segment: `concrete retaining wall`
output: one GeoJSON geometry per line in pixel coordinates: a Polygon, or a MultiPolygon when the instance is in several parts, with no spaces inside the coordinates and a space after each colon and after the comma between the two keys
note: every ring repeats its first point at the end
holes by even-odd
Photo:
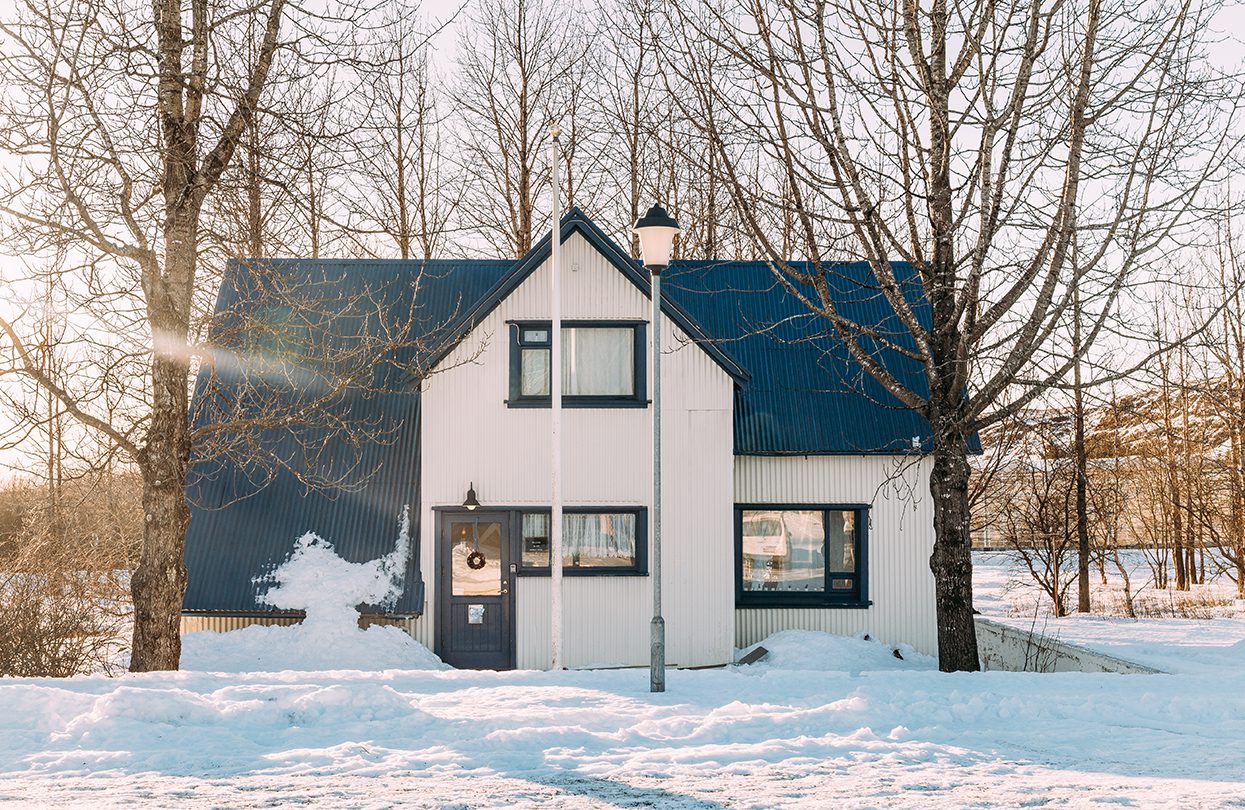
{"type": "Polygon", "coordinates": [[[1022,672],[1106,672],[1132,674],[1159,674],[1159,670],[1033,632],[977,617],[976,624],[979,653],[983,669],[1022,672]]]}

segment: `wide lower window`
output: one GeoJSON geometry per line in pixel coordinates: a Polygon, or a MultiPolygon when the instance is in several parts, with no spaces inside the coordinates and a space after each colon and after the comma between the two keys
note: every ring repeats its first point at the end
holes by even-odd
{"type": "MultiPolygon", "coordinates": [[[[589,511],[579,508],[568,508],[563,515],[563,564],[565,573],[646,573],[646,511],[638,508],[604,511],[589,511]]],[[[520,566],[523,573],[549,573],[551,538],[550,534],[551,518],[549,511],[521,512],[520,566]]]]}
{"type": "MultiPolygon", "coordinates": [[[[561,339],[563,404],[569,407],[624,407],[645,405],[644,344],[644,324],[632,322],[564,322],[561,339]]],[[[514,407],[548,407],[551,395],[550,375],[552,338],[550,323],[514,323],[512,327],[510,398],[507,403],[514,407]]]]}
{"type": "Polygon", "coordinates": [[[739,506],[736,511],[737,535],[737,601],[740,606],[781,606],[859,604],[866,601],[864,564],[868,513],[865,507],[810,507],[784,506],[739,506]]]}

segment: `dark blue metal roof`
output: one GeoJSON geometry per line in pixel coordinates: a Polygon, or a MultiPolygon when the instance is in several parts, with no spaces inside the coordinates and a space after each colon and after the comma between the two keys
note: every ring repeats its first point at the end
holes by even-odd
{"type": "MultiPolygon", "coordinates": [[[[930,447],[931,430],[925,419],[901,403],[853,360],[825,317],[816,315],[778,280],[767,262],[676,261],[666,270],[664,291],[677,302],[750,372],[752,378],[736,389],[734,421],[735,453],[745,455],[894,453],[912,451],[914,436],[923,450],[930,447]]],[[[867,262],[854,262],[823,267],[841,315],[872,328],[896,345],[911,348],[911,339],[879,289],[867,262]]],[[[871,342],[868,348],[896,378],[922,395],[928,389],[919,362],[871,342]]],[[[919,318],[928,322],[929,312],[916,275],[909,265],[894,265],[919,318]]],[[[791,267],[806,275],[815,272],[809,264],[794,262],[791,267]]],[[[811,288],[800,291],[815,302],[817,295],[811,288]]]]}
{"type": "MultiPolygon", "coordinates": [[[[394,549],[402,509],[410,508],[413,541],[419,539],[419,392],[410,382],[410,368],[430,369],[541,262],[549,249],[548,235],[521,260],[264,260],[265,269],[313,289],[327,312],[340,311],[330,325],[340,339],[384,327],[389,315],[408,316],[420,349],[381,367],[374,382],[387,393],[344,395],[331,405],[342,418],[374,420],[386,434],[386,441],[341,447],[341,435],[271,430],[259,437],[265,449],[289,467],[275,472],[221,460],[193,459],[188,495],[193,508],[185,551],[190,580],[184,607],[189,611],[251,612],[272,610],[256,598],[267,586],[256,582],[287,558],[297,537],[311,530],[332,542],[343,558],[358,562],[375,559],[394,549]],[[342,491],[310,490],[293,471],[309,465],[341,464],[342,491]],[[362,293],[382,305],[372,314],[353,311],[350,304],[362,293]]],[[[735,453],[740,454],[855,454],[909,452],[914,436],[928,450],[930,429],[923,419],[901,405],[849,357],[842,342],[777,281],[765,262],[675,262],[664,275],[665,310],[735,381],[735,453]]],[[[866,263],[837,265],[834,285],[843,313],[904,343],[903,329],[873,284],[866,263]]],[[[562,238],[579,231],[645,294],[649,292],[649,274],[576,208],[563,220],[562,238]]],[[[219,313],[245,311],[255,286],[248,263],[230,263],[217,305],[219,313]]],[[[424,592],[416,547],[395,614],[422,611],[424,592]]],[[[893,375],[920,391],[924,378],[915,361],[879,348],[878,355],[893,375]]],[[[197,426],[223,421],[203,373],[196,390],[192,416],[197,426]]],[[[922,317],[929,317],[914,279],[908,290],[922,317]]],[[[293,401],[307,394],[294,385],[282,393],[293,401]]],[[[228,367],[219,367],[217,381],[229,386],[228,367]]]]}
{"type": "MultiPolygon", "coordinates": [[[[446,327],[468,306],[480,300],[515,263],[511,261],[404,261],[265,259],[265,271],[304,281],[329,312],[337,304],[344,310],[362,297],[398,312],[416,329],[422,329],[424,357],[399,358],[399,364],[381,366],[379,385],[392,393],[344,396],[327,406],[343,418],[368,421],[386,440],[354,446],[339,432],[268,430],[257,436],[266,453],[283,461],[277,469],[202,457],[193,459],[188,492],[192,512],[184,556],[190,577],[184,606],[187,611],[252,612],[273,610],[256,598],[268,587],[257,580],[288,558],[297,538],[310,530],[332,542],[340,556],[353,562],[371,561],[392,551],[398,539],[400,514],[409,507],[413,543],[419,539],[420,397],[402,363],[426,364],[445,341],[453,340],[446,327]],[[294,471],[311,464],[340,466],[322,475],[341,480],[341,489],[308,488],[294,471]]],[[[254,288],[247,263],[230,263],[216,311],[234,314],[246,308],[248,291],[254,288]]],[[[423,611],[424,591],[414,548],[402,595],[390,611],[405,615],[423,611]]],[[[210,396],[206,370],[198,381],[193,409],[196,426],[222,419],[210,396]]],[[[381,328],[385,318],[349,317],[332,322],[340,337],[381,328]]],[[[292,403],[305,393],[290,389],[281,393],[292,403]]],[[[227,363],[217,374],[230,374],[227,363]]]]}

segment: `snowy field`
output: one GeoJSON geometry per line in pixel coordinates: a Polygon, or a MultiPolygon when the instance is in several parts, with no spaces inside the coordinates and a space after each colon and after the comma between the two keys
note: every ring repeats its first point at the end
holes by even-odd
{"type": "MultiPolygon", "coordinates": [[[[778,807],[1245,807],[1245,620],[1046,620],[1046,631],[1150,663],[1173,675],[938,673],[931,659],[873,642],[807,633],[783,633],[767,642],[773,653],[765,663],[733,669],[671,672],[666,695],[649,695],[646,671],[476,673],[444,670],[429,653],[390,629],[346,630],[323,616],[319,626],[187,636],[187,669],[232,669],[106,678],[0,680],[0,802],[43,807],[238,807],[304,805],[340,808],[434,807],[669,808],[778,807]],[[240,672],[249,668],[322,667],[334,648],[350,663],[366,667],[370,655],[383,670],[240,672]]],[[[1005,611],[1006,560],[981,565],[982,604],[1005,611]]]]}
{"type": "MultiPolygon", "coordinates": [[[[1245,687],[1245,619],[1234,606],[1235,585],[1224,575],[1184,593],[1154,588],[1141,552],[1124,552],[1124,563],[1131,572],[1135,600],[1152,611],[1164,613],[1164,618],[1127,619],[1122,616],[1073,614],[1056,620],[1052,614],[1049,600],[1007,552],[977,552],[974,556],[975,605],[982,613],[993,620],[1099,650],[1171,673],[1240,676],[1238,683],[1245,687]],[[1206,618],[1184,618],[1189,615],[1206,618]]],[[[1104,588],[1096,579],[1093,585],[1093,600],[1096,611],[1106,605],[1115,611],[1122,600],[1119,575],[1108,569],[1108,585],[1104,588]]],[[[1075,606],[1075,584],[1068,605],[1075,606]]]]}

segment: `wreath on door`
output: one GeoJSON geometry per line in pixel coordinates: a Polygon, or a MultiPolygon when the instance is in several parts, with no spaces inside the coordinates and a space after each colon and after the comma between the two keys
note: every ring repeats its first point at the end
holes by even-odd
{"type": "Polygon", "coordinates": [[[473,570],[479,570],[483,568],[486,563],[486,557],[482,552],[477,549],[467,555],[466,562],[469,568],[473,570]]]}

